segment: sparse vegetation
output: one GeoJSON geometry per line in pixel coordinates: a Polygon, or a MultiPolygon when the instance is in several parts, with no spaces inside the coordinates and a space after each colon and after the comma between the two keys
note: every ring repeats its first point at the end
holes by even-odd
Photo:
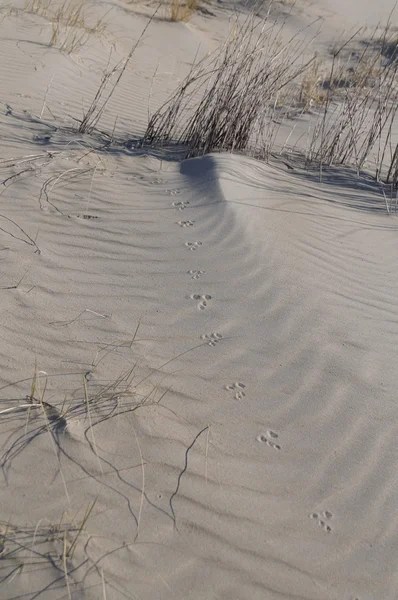
{"type": "Polygon", "coordinates": [[[39,568],[48,567],[54,569],[55,582],[64,579],[67,590],[69,590],[68,569],[73,570],[73,560],[78,542],[86,538],[85,527],[93,511],[96,501],[95,500],[87,506],[83,519],[77,521],[75,517],[70,518],[64,511],[58,522],[52,522],[47,519],[42,519],[35,527],[16,525],[10,522],[0,522],[0,558],[6,575],[2,578],[2,582],[10,582],[15,576],[23,572],[29,572],[39,568]]]}
{"type": "MultiPolygon", "coordinates": [[[[62,453],[62,444],[68,424],[72,420],[84,416],[88,419],[85,440],[89,449],[94,455],[100,467],[100,473],[104,473],[94,436],[94,427],[117,414],[121,414],[136,409],[152,399],[151,392],[146,396],[135,393],[132,389],[133,368],[123,374],[113,382],[95,390],[91,389],[84,376],[79,399],[65,397],[56,402],[47,400],[48,375],[35,366],[34,374],[30,384],[29,394],[23,399],[7,398],[1,400],[7,407],[0,410],[2,429],[11,427],[13,433],[7,448],[2,450],[1,465],[4,473],[18,455],[26,449],[34,440],[47,435],[56,460],[65,491],[65,498],[68,509],[62,512],[60,519],[56,522],[44,517],[34,526],[16,525],[11,522],[0,522],[0,558],[2,565],[2,582],[10,582],[18,575],[32,572],[38,569],[46,569],[53,572],[49,579],[49,583],[41,590],[34,590],[39,594],[55,585],[65,586],[68,596],[71,597],[70,589],[76,582],[70,576],[74,571],[89,562],[82,549],[89,539],[86,527],[95,507],[98,496],[88,503],[82,517],[72,516],[72,507],[67,485],[59,458],[62,453]]],[[[28,384],[28,380],[19,383],[28,384]]]]}
{"type": "Polygon", "coordinates": [[[314,128],[307,161],[329,166],[341,164],[353,166],[359,173],[371,159],[372,163],[371,170],[376,179],[391,183],[393,178],[394,149],[392,145],[392,133],[398,110],[398,61],[385,59],[385,46],[390,44],[390,32],[387,26],[379,46],[375,49],[374,44],[368,43],[356,59],[355,64],[347,69],[348,73],[344,86],[340,85],[342,80],[340,75],[336,82],[336,61],[344,46],[334,52],[330,71],[327,97],[323,111],[314,128]]]}
{"type": "Polygon", "coordinates": [[[300,85],[298,100],[299,105],[303,106],[305,110],[308,110],[314,106],[323,106],[325,103],[327,94],[323,85],[324,79],[322,75],[322,64],[319,59],[315,59],[306,72],[304,72],[300,85]]]}
{"type": "Polygon", "coordinates": [[[362,45],[361,52],[349,50],[350,44],[358,43],[360,30],[333,52],[329,72],[324,61],[315,56],[308,57],[310,42],[296,35],[284,44],[280,42],[281,27],[266,21],[261,22],[252,15],[242,25],[237,18],[224,45],[217,51],[194,66],[189,74],[169,100],[151,118],[142,141],[143,145],[177,144],[186,148],[186,156],[193,156],[221,150],[248,152],[267,159],[273,151],[278,127],[300,109],[302,114],[309,112],[308,142],[305,152],[305,165],[316,164],[321,167],[342,164],[355,167],[358,172],[367,167],[377,180],[396,186],[398,177],[398,151],[392,140],[392,134],[398,111],[398,75],[397,46],[392,52],[393,38],[388,25],[380,37],[377,29],[370,40],[362,45]],[[343,51],[347,51],[349,55],[343,58],[343,51]]]}
{"type": "MultiPolygon", "coordinates": [[[[97,446],[94,431],[100,425],[115,417],[131,413],[144,406],[159,405],[168,390],[159,389],[159,383],[151,383],[150,378],[160,371],[155,369],[140,377],[136,375],[134,366],[127,369],[115,380],[99,385],[89,383],[89,371],[82,375],[82,382],[77,390],[55,400],[49,398],[48,383],[51,378],[35,364],[33,379],[16,382],[14,386],[28,386],[29,393],[23,398],[16,398],[15,393],[0,400],[7,407],[0,410],[2,430],[11,432],[6,449],[2,449],[0,462],[3,473],[7,473],[16,458],[39,439],[48,436],[65,492],[65,501],[67,506],[56,523],[50,518],[43,518],[34,526],[0,520],[0,559],[2,566],[1,582],[11,582],[16,575],[30,573],[39,568],[52,572],[44,589],[32,590],[38,595],[56,585],[66,588],[67,597],[71,597],[70,590],[76,583],[71,574],[86,564],[86,570],[93,568],[93,562],[87,557],[86,548],[90,540],[86,527],[94,512],[98,498],[98,494],[73,516],[71,497],[59,457],[64,455],[63,442],[68,433],[67,427],[74,421],[84,421],[84,435],[81,441],[96,460],[99,469],[98,473],[87,474],[99,482],[102,475],[117,472],[106,454],[97,446]]],[[[138,332],[139,323],[132,339],[122,343],[106,345],[95,355],[92,366],[93,370],[109,355],[120,347],[131,348],[138,332]]],[[[142,480],[142,490],[140,496],[140,505],[136,525],[138,536],[144,493],[144,461],[137,436],[133,428],[135,441],[141,458],[142,480]]],[[[14,388],[12,384],[1,387],[2,391],[14,388]]],[[[104,588],[104,580],[101,574],[101,587],[104,588]]]]}
{"type": "Polygon", "coordinates": [[[159,9],[159,5],[149,19],[136,42],[131,49],[127,57],[112,68],[108,66],[104,73],[96,93],[90,105],[83,115],[79,128],[80,133],[92,132],[95,128],[116,88],[120,81],[133,55],[141,41],[146,31],[159,9]],[[116,75],[115,79],[108,93],[104,94],[114,75],[116,75]]]}
{"type": "Polygon", "coordinates": [[[52,33],[49,44],[58,48],[63,52],[69,54],[77,51],[82,48],[93,34],[98,35],[103,34],[106,26],[105,19],[107,13],[99,19],[95,20],[90,24],[89,12],[86,5],[83,0],[66,0],[61,4],[56,6],[52,0],[28,0],[25,4],[24,11],[33,14],[37,14],[51,23],[52,33]]]}
{"type": "Polygon", "coordinates": [[[199,3],[198,0],[170,0],[169,9],[169,16],[170,20],[176,22],[181,21],[186,22],[190,19],[192,15],[198,8],[199,3]]]}
{"type": "Polygon", "coordinates": [[[308,42],[296,34],[285,44],[280,43],[280,26],[258,21],[252,14],[242,23],[237,18],[224,45],[217,51],[196,64],[169,101],[152,116],[143,139],[144,144],[176,142],[188,148],[187,155],[192,156],[218,150],[247,151],[253,143],[259,144],[267,123],[269,111],[280,91],[307,69],[314,59],[310,58],[303,64],[300,59],[308,42]]]}
{"type": "MultiPolygon", "coordinates": [[[[266,177],[272,169],[237,170],[230,175],[238,161],[193,175],[166,165],[162,173],[150,152],[134,151],[96,128],[128,66],[134,62],[149,85],[152,55],[149,61],[131,60],[158,8],[139,35],[125,47],[131,27],[108,60],[108,67],[98,73],[94,51],[80,61],[33,40],[24,52],[23,77],[30,80],[39,56],[49,58],[42,73],[34,74],[40,93],[16,101],[14,113],[7,105],[2,122],[9,147],[0,162],[1,194],[20,181],[3,203],[10,215],[0,214],[0,232],[11,247],[0,247],[8,253],[4,295],[4,341],[12,342],[10,354],[3,351],[3,374],[7,382],[0,389],[1,438],[0,465],[7,488],[0,522],[0,583],[22,588],[10,589],[10,598],[72,598],[92,594],[106,599],[105,568],[120,584],[111,597],[145,597],[146,591],[178,597],[180,574],[184,589],[199,580],[197,565],[212,567],[225,532],[237,523],[252,537],[221,564],[219,581],[230,564],[248,595],[268,591],[267,571],[257,581],[246,558],[252,555],[261,570],[261,547],[269,529],[272,541],[286,528],[285,508],[273,523],[262,515],[278,501],[279,491],[285,489],[276,477],[274,500],[262,493],[272,488],[269,478],[248,488],[246,473],[256,478],[263,459],[255,447],[258,425],[280,429],[265,416],[261,390],[282,388],[270,398],[268,412],[278,412],[294,384],[301,394],[286,404],[295,414],[302,395],[322,436],[329,424],[316,402],[322,391],[317,380],[326,372],[325,382],[345,410],[345,394],[359,381],[359,393],[371,395],[383,379],[386,398],[391,382],[379,367],[384,356],[378,357],[374,381],[364,372],[375,354],[372,347],[384,311],[387,320],[393,320],[390,297],[383,301],[382,276],[392,271],[382,263],[394,242],[394,227],[382,235],[393,239],[386,252],[371,255],[380,237],[354,245],[360,228],[367,236],[373,223],[334,212],[332,192],[317,218],[316,203],[321,195],[312,184],[298,191],[289,180],[284,190],[278,172],[274,179],[266,177]],[[195,324],[186,330],[188,308],[183,303],[201,297],[220,302],[215,315],[226,314],[222,333],[202,334],[195,324]],[[298,364],[298,353],[309,353],[300,338],[298,349],[285,355],[281,338],[288,344],[297,335],[313,345],[324,335],[320,369],[314,376],[314,401],[300,387],[301,371],[308,382],[307,363],[298,364]],[[227,384],[218,376],[214,394],[211,393],[213,373],[223,370],[225,377],[255,377],[255,365],[267,371],[239,405],[225,392],[246,383],[227,384]],[[170,370],[170,363],[196,348],[214,346],[218,336],[231,341],[225,356],[233,358],[230,365],[217,348],[211,371],[205,371],[206,354],[170,370]],[[49,370],[59,359],[60,373],[39,371],[36,363],[33,378],[8,384],[33,347],[45,358],[49,370]],[[222,239],[227,268],[241,254],[242,265],[234,278],[221,275],[224,262],[212,274],[209,266],[217,251],[217,239],[222,239]],[[62,107],[46,127],[49,68],[64,79],[49,101],[62,107]],[[371,292],[371,305],[377,308],[363,315],[366,323],[375,323],[374,329],[365,329],[369,348],[355,332],[363,311],[362,291],[371,292]],[[335,287],[342,302],[332,308],[339,317],[347,309],[344,323],[335,325],[321,301],[332,299],[335,287]],[[162,409],[176,418],[170,423],[159,413],[162,398],[169,391],[161,387],[160,378],[170,378],[174,398],[162,409]],[[130,352],[139,331],[130,329],[133,319],[143,313],[148,333],[140,342],[137,352],[130,352]],[[189,446],[175,424],[189,419],[188,434],[205,417],[208,423],[193,437],[189,446]],[[201,261],[184,267],[184,247],[203,246],[201,261]],[[153,425],[150,420],[121,429],[147,407],[153,407],[153,425]],[[241,426],[237,411],[256,416],[243,431],[242,444],[235,434],[241,426]],[[195,238],[179,234],[176,241],[167,236],[172,228],[194,226],[195,238]],[[348,386],[340,385],[346,371],[346,357],[354,351],[348,386]],[[245,336],[248,363],[232,339],[245,336]],[[283,378],[294,360],[292,379],[279,386],[274,371],[283,378]],[[80,110],[79,100],[96,76],[93,92],[80,110]],[[232,472],[234,448],[239,442],[243,459],[232,472]],[[250,515],[259,511],[266,526],[264,536],[250,515]],[[321,283],[313,304],[306,303],[306,292],[321,283]],[[174,353],[181,342],[182,353],[165,361],[170,339],[174,353]],[[223,512],[223,499],[236,486],[237,494],[223,512]],[[193,552],[186,563],[179,562],[191,540],[193,552]],[[368,380],[363,384],[354,371],[358,362],[368,380]],[[170,528],[180,522],[182,546],[170,528]],[[158,346],[155,331],[167,319],[167,328],[161,329],[158,346]],[[190,221],[175,221],[183,208],[190,221]],[[227,294],[216,290],[224,285],[224,278],[231,289],[227,294]],[[244,305],[238,287],[251,298],[244,305]],[[250,308],[255,326],[246,327],[250,308]],[[173,336],[171,326],[175,320],[181,329],[173,336]],[[106,369],[106,358],[112,355],[112,369],[106,369]],[[27,273],[35,285],[27,291],[27,273]],[[246,513],[241,510],[246,497],[250,501],[246,513]],[[211,535],[217,518],[221,529],[211,535]],[[201,497],[201,472],[206,483],[201,497]],[[179,297],[176,318],[170,319],[179,297]],[[193,335],[197,346],[187,349],[193,335]],[[269,222],[267,245],[262,243],[269,222]],[[74,71],[58,69],[58,62],[74,71]],[[302,232],[297,241],[294,240],[294,230],[302,232]],[[348,294],[356,294],[358,308],[348,294]],[[76,182],[73,190],[60,189],[76,182]],[[267,324],[275,319],[275,332],[267,324]],[[177,294],[168,291],[178,283],[177,294]],[[131,469],[141,468],[141,478],[131,469]],[[210,426],[216,429],[209,442],[210,426]],[[263,329],[255,321],[259,313],[263,329]]],[[[163,150],[169,145],[183,148],[185,158],[219,151],[248,153],[265,160],[300,149],[300,163],[322,174],[327,167],[348,165],[359,173],[366,168],[380,184],[388,214],[398,211],[398,139],[393,135],[398,113],[398,47],[387,27],[380,39],[375,33],[359,50],[350,47],[353,38],[334,49],[330,57],[319,57],[310,49],[314,34],[305,36],[305,29],[289,38],[281,34],[283,26],[251,15],[232,22],[227,40],[216,51],[194,64],[171,98],[150,117],[151,102],[148,101],[148,125],[140,143],[163,150]],[[307,144],[288,145],[297,123],[308,123],[307,144]],[[290,128],[284,145],[276,145],[281,126],[290,128]]],[[[52,0],[26,0],[24,21],[39,23],[50,45],[67,54],[81,50],[91,35],[103,35],[105,17],[89,24],[83,0],[64,0],[56,8],[52,0]]],[[[297,514],[335,519],[337,532],[345,527],[337,510],[317,493],[320,504],[298,506],[297,514]]],[[[198,8],[198,0],[170,0],[166,10],[169,21],[187,22],[198,8]]],[[[137,95],[128,85],[114,115],[124,127],[126,102],[137,102],[137,122],[142,118],[142,88],[137,95]]],[[[171,77],[181,76],[168,57],[160,64],[154,103],[171,77]]],[[[4,100],[13,103],[20,95],[20,78],[4,100]]],[[[345,419],[331,403],[332,429],[345,419]]],[[[179,29],[188,40],[183,26],[160,22],[160,31],[179,29]]],[[[270,446],[270,438],[281,436],[272,429],[258,436],[270,446]]],[[[377,235],[388,218],[376,221],[377,235]]],[[[157,49],[160,62],[168,42],[157,49]]],[[[301,585],[310,588],[312,572],[301,585]]],[[[317,436],[310,441],[317,457],[317,436]]],[[[279,3],[291,6],[295,0],[279,0],[279,3]]],[[[349,187],[337,191],[349,197],[349,187]]]]}

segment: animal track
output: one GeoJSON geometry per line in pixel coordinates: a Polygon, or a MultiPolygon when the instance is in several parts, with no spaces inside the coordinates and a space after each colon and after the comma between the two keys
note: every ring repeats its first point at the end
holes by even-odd
{"type": "Polygon", "coordinates": [[[200,301],[198,305],[197,305],[200,310],[204,310],[206,308],[208,301],[212,298],[210,295],[206,294],[202,295],[195,294],[191,295],[191,299],[200,301]]]}
{"type": "Polygon", "coordinates": [[[265,434],[261,434],[257,437],[257,441],[261,442],[259,443],[264,443],[270,447],[277,450],[281,450],[281,446],[278,444],[272,441],[272,439],[276,439],[279,437],[278,434],[273,431],[269,430],[265,434]]]}
{"type": "Polygon", "coordinates": [[[174,207],[181,211],[185,209],[190,203],[189,201],[183,202],[185,201],[180,201],[176,202],[173,202],[172,205],[174,207]]]}
{"type": "Polygon", "coordinates": [[[330,533],[332,530],[331,526],[326,522],[329,521],[333,518],[333,514],[329,511],[325,511],[319,514],[314,512],[309,515],[311,519],[315,520],[318,524],[326,533],[330,533]]]}
{"type": "Polygon", "coordinates": [[[202,246],[202,242],[200,241],[197,241],[193,242],[186,242],[185,245],[186,246],[192,251],[197,249],[198,247],[202,246]]]}
{"type": "Polygon", "coordinates": [[[222,335],[220,333],[214,332],[215,333],[207,334],[203,334],[201,337],[202,340],[206,340],[207,341],[209,346],[213,346],[213,347],[222,339],[222,335]]]}
{"type": "Polygon", "coordinates": [[[195,221],[189,220],[187,221],[178,221],[177,224],[181,226],[179,227],[189,227],[193,226],[195,221]]]}
{"type": "Polygon", "coordinates": [[[191,279],[195,279],[193,280],[199,279],[204,273],[205,275],[205,271],[199,270],[190,270],[186,273],[190,275],[191,275],[191,279]]]}
{"type": "Polygon", "coordinates": [[[128,179],[126,180],[130,180],[135,179],[142,180],[145,178],[141,175],[135,174],[136,175],[132,175],[126,178],[128,179]]]}
{"type": "Polygon", "coordinates": [[[244,383],[239,382],[235,382],[226,386],[225,389],[229,391],[235,392],[234,397],[237,400],[242,400],[246,395],[244,391],[242,390],[246,387],[244,383]]]}
{"type": "Polygon", "coordinates": [[[78,218],[86,220],[94,220],[99,218],[99,217],[94,215],[88,214],[78,214],[77,217],[78,218]]]}
{"type": "Polygon", "coordinates": [[[171,195],[177,195],[181,193],[181,190],[179,189],[167,189],[166,192],[171,195]]]}

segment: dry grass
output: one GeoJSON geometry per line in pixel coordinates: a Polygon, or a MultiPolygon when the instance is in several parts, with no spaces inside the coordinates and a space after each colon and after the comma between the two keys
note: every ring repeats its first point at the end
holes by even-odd
{"type": "Polygon", "coordinates": [[[88,108],[84,113],[79,128],[79,133],[91,133],[96,127],[102,115],[123,75],[133,55],[141,41],[146,31],[159,10],[159,5],[148,20],[139,37],[131,49],[127,57],[111,68],[109,64],[103,75],[96,93],[88,108]],[[111,83],[113,78],[113,83],[111,83]]]}
{"type": "Polygon", "coordinates": [[[180,21],[185,22],[189,21],[193,14],[198,8],[199,3],[198,0],[170,0],[170,3],[168,7],[168,11],[170,20],[176,22],[180,21]]]}
{"type": "Polygon", "coordinates": [[[89,10],[90,7],[82,0],[66,0],[61,4],[57,6],[52,0],[27,0],[24,9],[25,12],[38,15],[51,23],[52,33],[49,44],[68,54],[78,51],[87,43],[91,35],[100,35],[104,33],[106,25],[105,18],[108,13],[99,19],[95,20],[90,19],[89,10]]]}
{"type": "Polygon", "coordinates": [[[356,59],[354,65],[348,68],[348,76],[343,86],[335,83],[341,81],[340,76],[336,79],[336,66],[345,44],[334,52],[328,82],[326,102],[314,129],[307,158],[309,162],[318,162],[320,166],[343,165],[353,166],[358,172],[365,168],[371,171],[376,179],[388,183],[396,183],[396,150],[392,143],[393,130],[397,122],[398,106],[398,63],[395,56],[385,59],[386,48],[391,45],[391,34],[388,26],[375,45],[375,39],[370,40],[356,59]]]}
{"type": "MultiPolygon", "coordinates": [[[[48,435],[51,439],[51,446],[58,463],[57,471],[65,482],[58,456],[65,456],[63,448],[68,426],[75,419],[85,422],[84,442],[88,451],[93,453],[100,464],[100,475],[94,472],[91,476],[100,486],[105,485],[100,477],[105,474],[100,461],[109,466],[108,473],[117,473],[117,467],[101,457],[95,441],[94,431],[96,427],[109,420],[134,411],[147,404],[158,404],[163,396],[157,399],[158,385],[148,385],[149,392],[143,395],[135,390],[137,383],[133,386],[134,367],[123,373],[115,380],[104,385],[89,385],[86,376],[81,390],[74,390],[63,399],[47,401],[49,376],[35,367],[32,381],[16,382],[29,386],[29,394],[22,399],[8,397],[0,401],[8,406],[0,411],[2,432],[12,433],[0,459],[1,467],[5,476],[17,456],[29,447],[38,437],[48,435]]],[[[39,579],[31,584],[37,597],[54,586],[63,587],[67,598],[71,598],[78,582],[73,574],[86,565],[82,574],[95,567],[86,554],[86,545],[91,539],[86,530],[89,520],[93,517],[98,495],[87,504],[83,516],[80,508],[77,514],[81,517],[73,516],[70,499],[65,485],[67,509],[56,523],[44,517],[33,527],[0,520],[0,558],[1,564],[0,583],[9,583],[23,573],[28,575],[39,570],[47,571],[42,589],[34,589],[34,585],[41,585],[39,579]]],[[[144,463],[137,434],[133,431],[141,458],[142,480],[142,489],[137,522],[137,538],[145,493],[144,463]]],[[[113,345],[102,350],[103,357],[120,346],[113,345]]],[[[105,595],[105,577],[101,572],[99,585],[105,595]]],[[[135,337],[126,344],[129,348],[134,342],[135,337]]]]}
{"type": "Polygon", "coordinates": [[[308,110],[315,106],[322,106],[326,103],[327,93],[323,86],[324,78],[322,71],[324,67],[322,63],[319,59],[315,59],[306,72],[303,75],[300,85],[298,95],[298,104],[304,107],[304,110],[308,110]]]}
{"type": "Polygon", "coordinates": [[[87,540],[85,528],[96,503],[96,499],[88,505],[81,520],[76,520],[75,516],[70,518],[64,511],[57,523],[46,519],[41,519],[35,527],[14,525],[10,522],[0,522],[0,557],[2,564],[2,582],[10,583],[14,578],[23,572],[28,573],[47,567],[53,569],[55,577],[54,582],[59,584],[64,579],[68,597],[71,597],[70,586],[68,572],[75,568],[74,554],[78,543],[87,540]]]}
{"type": "Polygon", "coordinates": [[[166,104],[152,116],[142,142],[148,144],[178,143],[187,147],[187,156],[203,154],[217,150],[246,151],[253,145],[259,144],[269,118],[270,110],[279,94],[313,62],[312,57],[303,64],[302,55],[309,42],[301,37],[301,32],[295,35],[285,44],[281,43],[281,26],[268,22],[268,18],[260,21],[253,15],[249,15],[243,22],[237,17],[223,46],[194,66],[189,74],[166,104]]]}
{"type": "MultiPolygon", "coordinates": [[[[398,147],[393,135],[398,113],[398,49],[389,24],[381,33],[378,28],[366,42],[361,39],[362,30],[358,31],[338,48],[334,49],[328,66],[317,57],[306,59],[311,41],[297,35],[282,45],[281,27],[269,22],[268,18],[260,22],[252,14],[242,24],[237,18],[223,46],[194,66],[189,74],[171,97],[151,118],[142,140],[142,145],[167,146],[175,144],[185,147],[187,157],[218,151],[242,151],[266,159],[273,153],[278,131],[282,123],[289,123],[294,130],[297,120],[291,125],[293,118],[308,112],[309,125],[305,153],[305,165],[318,165],[321,173],[324,166],[343,165],[354,167],[358,173],[365,169],[378,180],[396,188],[398,183],[398,147]]],[[[288,139],[281,151],[289,150],[288,139]]]]}

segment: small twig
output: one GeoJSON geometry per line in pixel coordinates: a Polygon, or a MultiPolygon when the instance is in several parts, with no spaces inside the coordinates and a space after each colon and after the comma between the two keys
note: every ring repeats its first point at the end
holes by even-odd
{"type": "Polygon", "coordinates": [[[387,212],[389,215],[390,213],[390,207],[389,209],[387,198],[383,187],[382,190],[385,201],[387,212]]]}
{"type": "Polygon", "coordinates": [[[101,576],[103,592],[103,599],[106,600],[107,600],[106,588],[105,583],[104,573],[102,567],[101,569],[101,576]]]}
{"type": "Polygon", "coordinates": [[[114,137],[116,126],[118,118],[118,115],[116,115],[114,124],[113,129],[111,134],[110,143],[112,144],[114,137]]]}
{"type": "Polygon", "coordinates": [[[27,234],[25,230],[20,227],[17,223],[8,217],[4,215],[0,214],[0,218],[2,218],[13,224],[15,226],[27,237],[29,241],[26,240],[17,236],[16,236],[10,232],[0,227],[0,230],[14,238],[27,244],[35,247],[37,252],[40,254],[41,252],[35,241],[27,234]]]}
{"type": "Polygon", "coordinates": [[[138,321],[138,323],[135,331],[131,342],[130,344],[130,348],[132,348],[134,342],[138,333],[139,328],[141,324],[141,316],[138,321]]]}
{"type": "Polygon", "coordinates": [[[68,555],[72,560],[74,553],[74,551],[76,547],[78,540],[82,532],[84,527],[90,516],[98,499],[99,495],[97,495],[91,505],[87,507],[86,512],[75,537],[68,551],[68,555]]]}
{"type": "Polygon", "coordinates": [[[17,289],[29,271],[29,269],[28,269],[21,278],[16,285],[10,286],[8,286],[0,287],[0,289],[10,290],[11,289],[17,289]]]}
{"type": "Polygon", "coordinates": [[[185,464],[183,469],[180,473],[178,477],[177,486],[174,492],[170,498],[169,503],[172,514],[173,520],[176,525],[176,517],[173,505],[173,501],[179,490],[182,476],[187,471],[188,465],[188,458],[189,452],[192,448],[201,434],[205,431],[209,429],[209,426],[206,426],[197,434],[192,442],[185,452],[185,464]]]}
{"type": "Polygon", "coordinates": [[[64,534],[63,557],[63,564],[65,579],[66,584],[67,588],[67,592],[69,600],[72,600],[67,569],[67,540],[66,536],[67,532],[65,529],[64,534]]]}
{"type": "Polygon", "coordinates": [[[47,157],[51,158],[55,155],[62,153],[62,151],[49,151],[44,153],[22,156],[24,157],[12,157],[14,158],[0,160],[0,165],[11,162],[12,163],[3,168],[10,168],[17,165],[22,164],[26,162],[31,162],[40,158],[47,157]]]}
{"type": "Polygon", "coordinates": [[[209,425],[207,432],[206,441],[205,460],[205,480],[207,484],[208,476],[208,451],[209,441],[210,427],[209,425]]]}
{"type": "Polygon", "coordinates": [[[25,169],[8,177],[1,182],[4,187],[8,187],[6,185],[7,182],[15,179],[21,175],[26,172],[31,172],[35,170],[33,167],[29,167],[25,169]]]}
{"type": "Polygon", "coordinates": [[[145,494],[145,470],[144,466],[145,462],[143,458],[141,447],[139,442],[138,437],[133,424],[130,419],[130,422],[133,432],[137,446],[140,458],[141,463],[142,485],[139,511],[137,519],[137,530],[135,540],[137,540],[139,533],[140,524],[142,513],[143,505],[145,494]]]}
{"type": "Polygon", "coordinates": [[[95,167],[92,175],[90,187],[88,196],[87,200],[86,209],[86,214],[88,214],[88,210],[89,204],[91,197],[92,190],[94,182],[94,179],[97,168],[100,161],[99,160],[95,167]]]}
{"type": "Polygon", "coordinates": [[[87,379],[84,375],[83,377],[84,397],[86,408],[87,413],[89,421],[89,426],[92,436],[94,453],[96,456],[101,473],[103,474],[103,469],[101,461],[98,452],[97,447],[92,420],[91,415],[90,406],[90,402],[88,396],[87,383],[87,379]]]}
{"type": "Polygon", "coordinates": [[[42,119],[43,114],[46,107],[46,101],[49,90],[55,75],[55,73],[54,73],[51,78],[46,90],[43,102],[42,111],[41,109],[40,117],[38,118],[42,119]]]}
{"type": "Polygon", "coordinates": [[[80,313],[73,319],[69,321],[59,321],[49,322],[49,325],[56,325],[65,326],[73,323],[81,317],[84,313],[88,312],[97,316],[101,318],[109,318],[108,315],[104,315],[89,309],[85,309],[80,313]]]}

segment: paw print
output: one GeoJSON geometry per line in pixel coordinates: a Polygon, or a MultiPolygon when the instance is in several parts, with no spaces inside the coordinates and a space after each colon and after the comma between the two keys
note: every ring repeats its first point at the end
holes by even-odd
{"type": "Polygon", "coordinates": [[[177,202],[173,202],[172,205],[174,207],[181,211],[183,210],[190,204],[189,201],[183,202],[185,201],[181,201],[177,202]]]}
{"type": "Polygon", "coordinates": [[[167,189],[166,192],[171,195],[177,195],[181,193],[181,190],[179,189],[167,189]]]}
{"type": "Polygon", "coordinates": [[[203,334],[201,337],[202,340],[206,340],[208,343],[208,345],[213,347],[222,339],[222,335],[220,333],[214,332],[216,333],[207,334],[203,334]]]}
{"type": "Polygon", "coordinates": [[[194,294],[192,296],[191,294],[191,299],[195,300],[200,301],[198,305],[197,305],[200,310],[204,310],[207,306],[208,302],[212,298],[210,295],[206,294],[202,295],[194,294]]]}
{"type": "Polygon", "coordinates": [[[278,434],[273,431],[269,430],[265,434],[261,434],[257,437],[257,441],[261,443],[265,443],[268,446],[276,450],[281,450],[281,446],[272,440],[276,440],[279,437],[278,434]]]}
{"type": "Polygon", "coordinates": [[[315,520],[322,529],[327,533],[331,533],[332,529],[329,523],[332,518],[333,518],[333,514],[329,511],[325,510],[325,511],[319,514],[314,512],[309,515],[311,519],[315,520]]]}
{"type": "Polygon", "coordinates": [[[198,247],[202,246],[202,242],[200,241],[197,241],[193,242],[187,242],[186,241],[185,246],[189,248],[189,250],[193,251],[197,249],[198,247]]]}
{"type": "Polygon", "coordinates": [[[226,386],[225,389],[229,391],[235,392],[233,397],[237,400],[242,400],[246,395],[244,391],[246,385],[240,382],[236,382],[226,386]]]}
{"type": "Polygon", "coordinates": [[[205,271],[199,270],[190,270],[186,273],[190,275],[191,275],[191,279],[197,280],[198,279],[204,274],[205,274],[205,271]]]}
{"type": "Polygon", "coordinates": [[[178,221],[177,224],[181,226],[179,227],[190,227],[194,225],[194,221],[190,220],[186,221],[178,221]]]}

